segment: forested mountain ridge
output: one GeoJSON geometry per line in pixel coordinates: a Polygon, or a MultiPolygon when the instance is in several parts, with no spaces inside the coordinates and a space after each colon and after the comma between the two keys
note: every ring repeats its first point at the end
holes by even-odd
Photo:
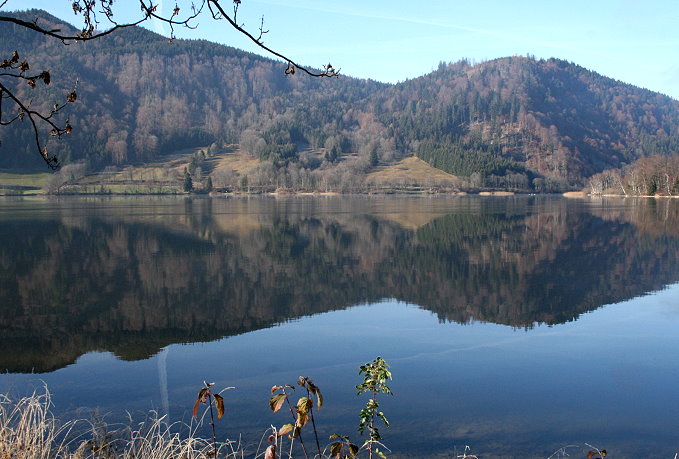
{"type": "Polygon", "coordinates": [[[397,144],[416,152],[420,157],[452,173],[471,176],[475,173],[482,175],[513,173],[533,178],[536,188],[562,188],[596,172],[628,163],[639,157],[660,153],[666,154],[679,150],[679,103],[671,98],[604,77],[574,64],[556,59],[542,60],[520,57],[509,57],[475,65],[463,61],[447,65],[441,64],[438,70],[420,78],[397,85],[384,92],[390,95],[379,101],[376,109],[392,120],[398,133],[397,144]]]}
{"type": "MultiPolygon", "coordinates": [[[[333,101],[351,104],[386,85],[377,82],[347,78],[333,80],[286,77],[281,63],[232,48],[204,41],[171,41],[146,29],[134,27],[101,39],[64,46],[59,42],[20,28],[3,24],[0,28],[0,54],[9,56],[15,49],[35,67],[50,69],[54,86],[47,89],[20,87],[20,93],[36,92],[34,103],[41,102],[47,108],[78,81],[78,102],[68,109],[74,133],[64,142],[53,142],[50,147],[60,150],[65,163],[86,158],[98,165],[119,164],[155,158],[171,149],[209,144],[215,141],[238,142],[248,128],[256,128],[273,148],[308,139],[314,147],[317,137],[324,139],[339,132],[315,133],[324,127],[328,132],[344,112],[333,101]],[[294,125],[304,129],[304,140],[294,125]]],[[[29,166],[35,159],[28,136],[32,133],[27,129],[3,130],[3,145],[14,154],[7,158],[9,167],[29,166]]],[[[30,21],[37,16],[58,28],[64,29],[70,26],[42,11],[33,10],[17,14],[30,21]]]]}
{"type": "MultiPolygon", "coordinates": [[[[0,30],[0,53],[9,56],[15,49],[35,67],[49,69],[55,85],[48,96],[45,88],[20,88],[21,93],[35,92],[34,103],[49,107],[78,81],[79,102],[70,106],[68,115],[75,132],[64,140],[49,143],[65,164],[85,159],[95,168],[161,159],[166,152],[184,147],[235,144],[268,167],[270,175],[334,170],[360,177],[376,166],[414,154],[438,168],[466,179],[470,187],[510,188],[548,192],[582,185],[585,178],[606,169],[616,168],[650,154],[668,154],[679,150],[679,101],[607,78],[560,59],[538,60],[527,57],[504,58],[473,65],[466,61],[440,65],[436,72],[394,85],[346,77],[327,79],[285,76],[282,63],[207,41],[173,41],[141,28],[126,29],[99,40],[67,46],[14,26],[1,25],[0,30]]],[[[39,166],[26,122],[2,130],[3,165],[10,168],[39,166]]],[[[16,13],[30,21],[37,17],[63,28],[69,26],[40,10],[16,13]]]]}

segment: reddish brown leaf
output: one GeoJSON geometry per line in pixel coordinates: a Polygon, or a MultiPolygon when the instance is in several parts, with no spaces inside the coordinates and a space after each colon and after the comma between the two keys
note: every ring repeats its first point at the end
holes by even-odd
{"type": "Polygon", "coordinates": [[[264,459],[276,459],[276,445],[274,444],[272,445],[271,445],[266,449],[264,459]]]}
{"type": "Polygon", "coordinates": [[[210,393],[209,389],[205,388],[204,388],[200,390],[193,408],[193,416],[197,418],[197,413],[199,404],[202,403],[206,403],[207,399],[207,398],[210,393]]]}
{"type": "Polygon", "coordinates": [[[206,403],[207,401],[207,399],[210,394],[210,390],[208,388],[204,388],[199,391],[199,392],[197,400],[201,402],[202,403],[206,403]]]}
{"type": "Polygon", "coordinates": [[[222,396],[218,394],[214,394],[214,397],[217,408],[218,414],[218,418],[219,420],[223,416],[225,411],[224,406],[224,400],[222,396]]]}

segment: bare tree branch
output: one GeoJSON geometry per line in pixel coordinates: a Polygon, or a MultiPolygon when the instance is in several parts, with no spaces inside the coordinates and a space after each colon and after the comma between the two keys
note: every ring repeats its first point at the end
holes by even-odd
{"type": "MultiPolygon", "coordinates": [[[[237,12],[242,0],[233,0],[234,8],[233,18],[228,15],[219,0],[203,0],[197,9],[193,3],[191,9],[192,13],[184,19],[178,19],[181,9],[176,5],[169,17],[165,17],[157,13],[158,5],[146,0],[138,0],[143,16],[135,21],[122,24],[116,22],[113,17],[113,0],[99,0],[102,10],[98,12],[104,15],[112,27],[102,31],[96,31],[96,27],[100,24],[95,7],[96,0],[76,0],[73,4],[74,13],[83,15],[85,26],[79,34],[65,34],[59,29],[50,29],[39,25],[37,19],[32,22],[26,21],[12,16],[0,15],[0,22],[10,22],[64,42],[75,41],[88,41],[108,35],[119,29],[136,26],[151,19],[156,19],[171,26],[171,38],[174,38],[174,26],[182,26],[193,29],[197,27],[191,24],[201,13],[206,3],[214,20],[226,19],[231,26],[248,38],[260,48],[281,59],[289,65],[315,77],[334,77],[339,75],[339,70],[334,68],[329,64],[323,67],[323,71],[315,72],[284,55],[264,45],[262,38],[268,31],[263,30],[264,22],[263,17],[259,29],[259,36],[255,37],[241,25],[237,24],[237,12]]],[[[4,6],[9,0],[5,0],[0,7],[4,6]]]]}
{"type": "MultiPolygon", "coordinates": [[[[0,126],[6,126],[18,120],[22,120],[27,116],[32,126],[37,148],[46,164],[54,170],[59,167],[58,159],[54,156],[50,156],[46,147],[40,141],[38,122],[42,121],[49,128],[51,137],[60,137],[64,134],[69,134],[73,131],[68,119],[63,129],[52,120],[53,116],[63,109],[69,103],[75,102],[77,95],[74,89],[67,97],[67,101],[61,104],[55,103],[50,113],[44,114],[37,110],[31,109],[31,102],[25,103],[8,87],[0,83],[0,126]],[[3,122],[3,111],[2,102],[6,99],[11,100],[18,108],[17,115],[3,122]]],[[[51,84],[51,76],[49,71],[43,71],[39,74],[27,75],[30,66],[26,60],[20,61],[19,53],[15,51],[11,58],[5,59],[0,63],[0,69],[6,69],[4,73],[0,73],[0,77],[6,77],[25,81],[31,88],[35,88],[38,81],[42,81],[46,86],[51,84]]]]}
{"type": "Polygon", "coordinates": [[[237,13],[238,7],[242,1],[234,0],[234,13],[233,17],[229,16],[222,7],[219,0],[206,0],[212,16],[214,20],[226,19],[232,27],[247,37],[260,48],[277,57],[287,62],[288,66],[285,73],[288,74],[294,74],[296,68],[311,76],[316,77],[334,77],[339,76],[339,70],[332,67],[331,63],[325,66],[321,72],[315,72],[299,64],[282,54],[277,52],[263,44],[260,32],[260,38],[255,37],[236,22],[237,13]]]}
{"type": "Polygon", "coordinates": [[[117,25],[103,32],[95,33],[91,30],[85,28],[79,35],[65,35],[61,34],[61,29],[47,29],[38,25],[37,20],[33,22],[26,21],[10,16],[4,16],[0,15],[0,21],[13,23],[45,35],[61,40],[65,42],[70,41],[86,41],[102,37],[122,28],[131,27],[139,24],[145,21],[147,19],[142,19],[134,23],[117,25]]]}
{"type": "Polygon", "coordinates": [[[32,125],[36,146],[46,164],[53,170],[59,169],[59,162],[56,156],[49,155],[46,147],[41,144],[39,130],[36,120],[39,119],[47,123],[52,128],[51,135],[60,137],[62,134],[71,132],[70,124],[67,124],[65,128],[61,128],[51,121],[52,115],[60,110],[64,106],[62,105],[52,111],[50,115],[46,116],[35,110],[29,108],[30,104],[26,105],[7,87],[0,83],[0,99],[9,98],[19,107],[19,114],[7,122],[0,123],[4,125],[10,124],[16,120],[23,120],[24,117],[27,117],[32,125]]]}

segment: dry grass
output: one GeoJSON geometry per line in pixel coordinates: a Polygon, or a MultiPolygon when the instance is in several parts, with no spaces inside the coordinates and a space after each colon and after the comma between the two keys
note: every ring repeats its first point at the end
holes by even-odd
{"type": "MultiPolygon", "coordinates": [[[[152,411],[146,421],[136,424],[131,422],[111,431],[114,426],[99,419],[91,420],[80,419],[61,423],[52,415],[50,395],[46,387],[42,393],[35,392],[30,396],[14,401],[4,394],[0,394],[0,459],[228,459],[244,459],[246,454],[239,442],[216,442],[217,451],[215,455],[213,440],[200,437],[194,434],[204,423],[206,414],[196,423],[189,426],[177,423],[168,425],[162,416],[152,411]],[[182,436],[177,430],[187,432],[182,436]]],[[[284,447],[284,436],[279,436],[272,426],[264,432],[255,452],[246,455],[254,459],[268,458],[293,459],[293,441],[284,447]],[[273,456],[268,453],[272,447],[279,452],[273,456]],[[275,443],[269,444],[273,436],[275,443]]],[[[569,451],[580,449],[590,457],[606,457],[606,451],[586,443],[582,445],[566,445],[555,452],[546,459],[569,456],[569,451]]],[[[465,446],[463,454],[451,456],[459,458],[478,458],[470,452],[469,446],[465,446]]],[[[331,459],[330,450],[326,447],[320,455],[312,456],[321,459],[331,459]]],[[[368,451],[364,445],[356,458],[368,451]]],[[[678,459],[679,452],[674,458],[678,459]]]]}
{"type": "Polygon", "coordinates": [[[14,403],[6,396],[2,395],[0,401],[0,459],[27,459],[75,457],[67,454],[68,446],[67,438],[75,425],[75,421],[59,425],[49,411],[50,403],[49,393],[46,391],[41,395],[34,393],[33,396],[24,398],[14,403]]]}
{"type": "Polygon", "coordinates": [[[61,424],[50,412],[51,402],[49,392],[45,389],[44,394],[35,393],[31,396],[13,401],[5,395],[0,395],[0,459],[130,459],[134,458],[155,459],[205,459],[217,457],[234,459],[244,457],[240,447],[229,442],[217,444],[218,454],[214,454],[212,441],[194,435],[196,426],[189,426],[188,434],[183,436],[175,432],[177,425],[168,425],[163,418],[153,415],[148,420],[133,427],[126,426],[114,432],[107,431],[111,426],[102,423],[83,420],[75,420],[61,424]]]}
{"type": "MultiPolygon", "coordinates": [[[[200,151],[207,152],[207,147],[180,150],[160,157],[148,163],[118,167],[110,166],[103,170],[70,180],[60,187],[60,193],[68,194],[182,194],[184,171],[189,165],[194,155],[200,151]]],[[[379,189],[402,191],[406,188],[419,187],[419,193],[431,188],[453,191],[465,186],[466,182],[462,179],[432,167],[414,155],[395,162],[374,167],[364,178],[366,182],[379,189]]],[[[207,176],[211,176],[216,187],[222,186],[223,177],[234,177],[238,180],[242,177],[251,176],[261,163],[259,159],[251,157],[239,149],[237,145],[231,145],[223,150],[207,156],[201,166],[203,179],[194,179],[194,187],[200,191],[207,176]]],[[[16,174],[0,173],[0,194],[42,194],[48,179],[54,175],[49,173],[33,174],[16,174]]],[[[357,153],[342,155],[342,162],[357,158],[357,153]]]]}
{"type": "MultiPolygon", "coordinates": [[[[123,194],[171,194],[182,193],[184,168],[188,167],[193,154],[206,148],[185,149],[165,156],[153,162],[137,165],[128,165],[120,168],[110,167],[100,172],[89,174],[64,186],[61,191],[65,193],[96,194],[104,193],[123,194]]],[[[434,168],[414,155],[390,164],[377,166],[365,176],[365,181],[379,188],[394,188],[409,187],[458,189],[466,184],[463,179],[434,168]]],[[[261,163],[259,159],[250,157],[235,146],[230,147],[207,157],[202,166],[203,177],[212,176],[216,186],[221,186],[218,177],[230,174],[238,178],[252,175],[261,163]]],[[[356,154],[345,154],[343,160],[355,158],[356,154]]],[[[202,188],[199,181],[194,179],[194,186],[198,189],[202,188]]]]}
{"type": "Polygon", "coordinates": [[[367,175],[367,180],[378,185],[390,185],[402,183],[409,184],[417,184],[425,186],[459,185],[463,182],[457,177],[435,168],[424,161],[414,156],[410,156],[401,160],[394,164],[379,166],[367,175]]]}
{"type": "Polygon", "coordinates": [[[214,168],[215,171],[221,169],[229,169],[234,171],[240,176],[249,175],[259,166],[260,160],[252,157],[244,153],[239,149],[236,150],[219,153],[214,156],[215,163],[214,168]]]}
{"type": "MultiPolygon", "coordinates": [[[[206,148],[193,148],[179,151],[169,155],[165,155],[154,162],[138,165],[128,165],[121,168],[110,167],[106,170],[88,175],[65,188],[63,192],[81,193],[146,194],[171,194],[182,193],[184,170],[189,166],[192,156],[197,152],[206,150],[206,148]]],[[[260,164],[260,160],[251,158],[237,149],[230,148],[206,158],[202,166],[204,178],[221,170],[231,170],[239,175],[248,175],[260,164]]],[[[194,186],[200,188],[199,182],[194,181],[194,186]]]]}

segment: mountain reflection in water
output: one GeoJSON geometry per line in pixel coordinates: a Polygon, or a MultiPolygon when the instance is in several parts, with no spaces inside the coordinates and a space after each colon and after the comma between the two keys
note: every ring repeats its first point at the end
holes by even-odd
{"type": "Polygon", "coordinates": [[[679,302],[679,200],[571,200],[547,197],[324,198],[290,197],[242,199],[69,199],[54,201],[0,200],[0,230],[6,242],[0,250],[0,392],[23,396],[45,381],[53,397],[55,414],[66,419],[87,416],[95,407],[114,422],[127,420],[125,412],[143,413],[156,408],[172,422],[188,419],[201,380],[238,388],[225,394],[228,415],[217,426],[219,438],[241,438],[253,452],[266,426],[287,422],[268,408],[271,385],[294,382],[299,375],[309,376],[322,387],[327,403],[319,413],[321,439],[338,432],[356,439],[356,418],[363,401],[355,395],[356,366],[381,354],[392,366],[394,396],[380,402],[393,426],[385,433],[394,457],[456,457],[466,444],[480,457],[547,457],[563,445],[587,441],[615,452],[618,458],[648,456],[671,457],[676,453],[679,302]]]}
{"type": "Polygon", "coordinates": [[[125,200],[3,201],[0,205],[0,231],[5,242],[0,250],[0,367],[3,372],[47,372],[64,367],[91,350],[108,350],[125,360],[145,359],[171,343],[207,341],[260,329],[295,318],[392,298],[435,312],[440,321],[484,321],[516,327],[564,323],[598,307],[658,290],[679,280],[679,206],[678,200],[642,200],[632,203],[618,200],[595,202],[548,198],[319,198],[293,197],[281,199],[129,199],[125,200]]]}

